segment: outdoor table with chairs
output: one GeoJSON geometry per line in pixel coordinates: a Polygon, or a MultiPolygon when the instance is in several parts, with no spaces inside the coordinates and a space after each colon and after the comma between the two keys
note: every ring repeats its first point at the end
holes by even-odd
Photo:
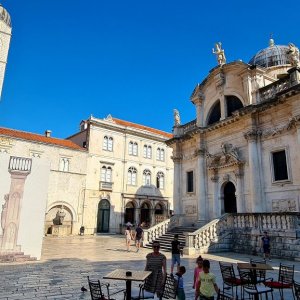
{"type": "Polygon", "coordinates": [[[153,272],[149,271],[140,271],[130,270],[120,269],[116,269],[105,276],[103,277],[104,279],[121,280],[125,280],[126,282],[126,300],[130,300],[132,299],[131,294],[131,289],[132,281],[138,281],[142,282],[153,272]]]}
{"type": "Polygon", "coordinates": [[[286,289],[291,289],[294,299],[300,300],[300,283],[294,282],[294,265],[287,265],[280,263],[278,274],[278,278],[275,279],[266,277],[266,272],[274,270],[274,268],[263,259],[257,260],[252,259],[249,263],[243,262],[237,264],[238,275],[236,275],[233,264],[229,263],[219,262],[223,283],[222,292],[228,294],[228,289],[232,298],[240,299],[244,299],[246,294],[252,298],[258,299],[264,294],[268,300],[268,294],[271,294],[273,300],[273,290],[279,289],[280,299],[284,299],[283,291],[286,289]],[[238,295],[238,290],[240,290],[240,295],[238,295]]]}

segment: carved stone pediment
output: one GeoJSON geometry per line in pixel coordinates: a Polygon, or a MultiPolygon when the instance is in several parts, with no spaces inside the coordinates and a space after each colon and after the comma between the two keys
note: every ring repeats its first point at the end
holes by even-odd
{"type": "Polygon", "coordinates": [[[207,158],[208,168],[211,169],[216,169],[223,168],[235,165],[240,165],[244,163],[242,160],[239,152],[238,149],[231,144],[226,143],[222,143],[221,148],[222,152],[217,153],[213,155],[209,153],[208,152],[206,156],[207,158]]]}

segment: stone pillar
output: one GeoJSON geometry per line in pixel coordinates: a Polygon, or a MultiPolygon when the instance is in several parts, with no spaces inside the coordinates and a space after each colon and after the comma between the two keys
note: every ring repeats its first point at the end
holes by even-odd
{"type": "Polygon", "coordinates": [[[219,197],[219,177],[217,173],[217,170],[215,170],[214,174],[211,178],[211,179],[213,183],[213,192],[214,190],[213,199],[213,218],[219,218],[221,214],[220,200],[219,197]]]}
{"type": "Polygon", "coordinates": [[[5,202],[1,216],[1,225],[3,230],[3,234],[1,248],[2,252],[16,252],[21,251],[17,245],[17,241],[19,228],[20,218],[21,204],[23,196],[25,181],[28,175],[31,171],[32,160],[27,158],[15,157],[10,157],[9,165],[8,170],[11,175],[11,179],[10,192],[5,197],[5,202]]]}
{"type": "Polygon", "coordinates": [[[227,108],[226,101],[225,97],[223,93],[220,93],[220,102],[221,116],[220,120],[224,120],[226,118],[227,114],[227,108]]]}
{"type": "Polygon", "coordinates": [[[172,159],[174,163],[174,173],[173,194],[173,205],[174,215],[181,215],[183,212],[181,195],[182,193],[182,183],[181,185],[182,177],[182,162],[181,145],[180,141],[176,141],[175,149],[173,149],[174,153],[172,159]]]}
{"type": "Polygon", "coordinates": [[[244,175],[241,170],[238,170],[235,174],[237,182],[236,194],[237,212],[238,213],[244,213],[246,212],[244,200],[243,187],[243,177],[244,175]]]}
{"type": "Polygon", "coordinates": [[[210,178],[213,183],[213,190],[214,194],[213,195],[214,199],[213,204],[213,218],[215,219],[220,217],[221,215],[221,211],[219,193],[219,180],[218,171],[216,170],[214,170],[214,175],[210,178]]]}
{"type": "Polygon", "coordinates": [[[263,207],[261,195],[261,176],[258,152],[257,137],[258,139],[259,134],[256,130],[252,130],[244,135],[248,142],[249,168],[249,182],[251,202],[252,212],[263,212],[262,206],[263,207]]]}
{"type": "Polygon", "coordinates": [[[204,125],[204,115],[202,106],[204,98],[204,96],[202,92],[198,92],[192,99],[192,103],[196,106],[196,117],[197,115],[196,121],[196,125],[199,127],[203,127],[204,125]]]}
{"type": "Polygon", "coordinates": [[[248,103],[251,104],[253,104],[252,93],[252,80],[251,76],[247,75],[244,78],[244,83],[245,89],[247,92],[248,103]]]}
{"type": "Polygon", "coordinates": [[[198,224],[199,222],[201,226],[205,224],[207,219],[206,214],[206,173],[205,154],[206,152],[204,148],[202,148],[198,150],[198,160],[199,180],[199,192],[198,213],[198,224]]]}

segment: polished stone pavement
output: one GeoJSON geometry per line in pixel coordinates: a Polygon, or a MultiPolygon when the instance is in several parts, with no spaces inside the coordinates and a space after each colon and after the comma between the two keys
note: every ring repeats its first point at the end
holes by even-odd
{"type": "MultiPolygon", "coordinates": [[[[81,286],[88,288],[87,279],[87,275],[93,278],[98,278],[102,279],[104,275],[117,268],[143,270],[145,265],[145,256],[152,250],[143,248],[137,253],[134,245],[131,246],[131,252],[125,251],[125,240],[123,236],[115,235],[103,235],[99,236],[80,236],[60,238],[48,237],[44,238],[42,258],[39,262],[0,264],[0,299],[90,299],[90,292],[81,292],[81,286]]],[[[237,262],[248,262],[252,256],[233,253],[219,253],[215,255],[204,254],[203,257],[211,260],[211,271],[216,274],[219,287],[221,287],[222,280],[218,263],[220,261],[236,263],[237,262]]],[[[192,256],[184,256],[181,263],[187,268],[187,272],[184,277],[187,300],[194,299],[194,290],[192,289],[193,273],[196,255],[192,256]]],[[[278,268],[280,262],[295,265],[295,280],[300,282],[300,262],[285,260],[274,259],[269,263],[274,267],[274,271],[268,272],[268,277],[277,278],[278,268]]],[[[125,282],[121,281],[110,281],[112,289],[116,289],[125,288],[125,282]]],[[[170,253],[164,253],[167,257],[167,268],[169,273],[170,269],[171,256],[170,253]]],[[[293,299],[291,291],[285,291],[285,300],[293,299]]],[[[276,290],[274,293],[274,299],[280,299],[279,294],[276,290]]],[[[124,298],[122,293],[115,298],[120,299],[124,298]]]]}

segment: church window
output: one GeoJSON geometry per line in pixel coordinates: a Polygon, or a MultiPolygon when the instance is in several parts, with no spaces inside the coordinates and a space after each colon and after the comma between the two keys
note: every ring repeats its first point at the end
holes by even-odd
{"type": "Polygon", "coordinates": [[[221,117],[221,112],[220,101],[218,100],[213,106],[210,113],[208,120],[207,125],[211,125],[212,124],[219,121],[221,117]]]}
{"type": "Polygon", "coordinates": [[[147,186],[151,185],[151,174],[150,170],[146,169],[143,171],[143,185],[149,185],[147,186]]]}
{"type": "Polygon", "coordinates": [[[130,141],[129,143],[128,150],[128,154],[131,155],[137,156],[138,150],[138,144],[135,142],[130,141]]]}
{"type": "Polygon", "coordinates": [[[103,143],[103,150],[112,151],[113,149],[113,139],[112,137],[104,136],[103,143]]]}
{"type": "Polygon", "coordinates": [[[163,172],[159,172],[157,173],[156,182],[156,187],[160,189],[164,189],[164,174],[163,172]]]}
{"type": "Polygon", "coordinates": [[[137,175],[137,169],[134,167],[130,167],[128,170],[128,176],[127,183],[130,185],[136,185],[137,181],[136,183],[137,175]]]}
{"type": "Polygon", "coordinates": [[[234,111],[238,110],[243,107],[243,105],[241,101],[235,96],[226,96],[227,112],[227,117],[231,116],[234,111]]]}
{"type": "Polygon", "coordinates": [[[152,157],[152,147],[148,145],[144,145],[143,152],[143,156],[144,158],[148,158],[151,159],[152,157]]]}
{"type": "Polygon", "coordinates": [[[188,171],[187,174],[187,192],[190,193],[194,192],[194,180],[193,171],[188,171]]]}
{"type": "Polygon", "coordinates": [[[274,181],[278,181],[287,180],[289,179],[288,172],[287,161],[286,156],[286,152],[285,150],[281,150],[272,153],[273,169],[273,175],[274,181]]]}

